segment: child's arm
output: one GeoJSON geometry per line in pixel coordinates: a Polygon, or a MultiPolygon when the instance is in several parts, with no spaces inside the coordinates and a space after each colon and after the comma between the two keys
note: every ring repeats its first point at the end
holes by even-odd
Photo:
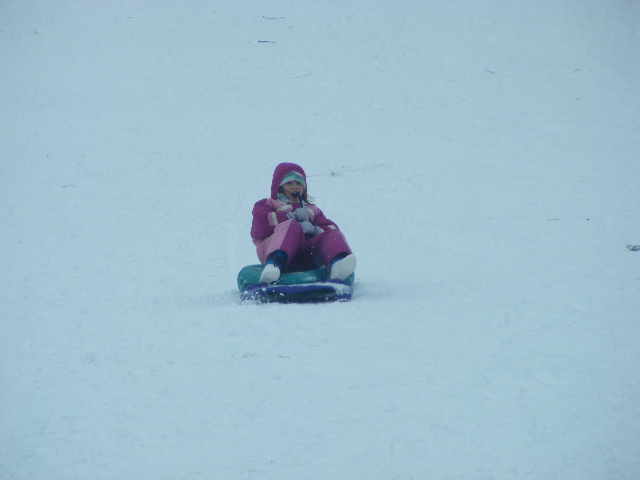
{"type": "Polygon", "coordinates": [[[253,217],[251,231],[251,237],[255,239],[263,239],[271,236],[274,232],[276,225],[290,219],[286,216],[292,209],[290,205],[285,206],[281,204],[280,208],[275,208],[268,199],[257,202],[254,206],[252,213],[253,217]]]}
{"type": "Polygon", "coordinates": [[[312,223],[326,231],[330,229],[339,229],[337,225],[325,216],[323,212],[318,208],[314,206],[313,209],[314,216],[312,220],[312,223]]]}

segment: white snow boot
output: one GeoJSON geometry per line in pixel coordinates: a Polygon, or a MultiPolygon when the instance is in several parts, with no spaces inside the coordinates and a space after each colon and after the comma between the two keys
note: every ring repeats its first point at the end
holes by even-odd
{"type": "Polygon", "coordinates": [[[353,273],[356,267],[356,258],[354,254],[349,254],[343,258],[336,261],[331,265],[330,270],[330,280],[344,280],[353,273]]]}
{"type": "Polygon", "coordinates": [[[278,266],[271,264],[267,264],[264,268],[258,283],[267,283],[267,284],[276,282],[279,278],[281,272],[278,266]]]}

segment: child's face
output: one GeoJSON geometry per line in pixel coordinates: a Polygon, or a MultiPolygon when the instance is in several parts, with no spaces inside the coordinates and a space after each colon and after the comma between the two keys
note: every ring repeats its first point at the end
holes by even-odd
{"type": "Polygon", "coordinates": [[[303,194],[303,188],[302,184],[294,180],[281,185],[282,190],[286,197],[293,203],[299,202],[296,193],[303,194]]]}

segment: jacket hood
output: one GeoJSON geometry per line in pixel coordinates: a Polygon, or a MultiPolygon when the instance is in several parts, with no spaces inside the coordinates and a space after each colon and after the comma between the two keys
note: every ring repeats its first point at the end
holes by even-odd
{"type": "Polygon", "coordinates": [[[288,173],[293,171],[299,173],[304,179],[306,183],[306,174],[301,166],[293,163],[280,163],[275,169],[273,175],[271,187],[271,199],[278,199],[278,190],[281,182],[284,177],[288,173]]]}

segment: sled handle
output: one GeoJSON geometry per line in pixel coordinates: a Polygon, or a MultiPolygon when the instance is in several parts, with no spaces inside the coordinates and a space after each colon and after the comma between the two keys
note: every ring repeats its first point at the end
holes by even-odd
{"type": "MultiPolygon", "coordinates": [[[[305,235],[310,253],[316,268],[320,268],[316,258],[314,254],[309,235],[305,235]]],[[[296,191],[296,195],[299,201],[300,207],[300,208],[304,208],[303,205],[303,201],[301,195],[298,191],[296,191]]]]}

